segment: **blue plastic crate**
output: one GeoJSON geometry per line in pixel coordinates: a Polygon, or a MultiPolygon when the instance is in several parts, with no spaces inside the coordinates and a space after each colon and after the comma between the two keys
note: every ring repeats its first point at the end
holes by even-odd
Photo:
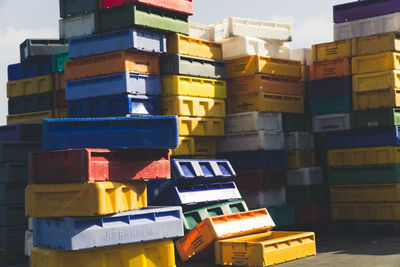
{"type": "Polygon", "coordinates": [[[84,99],[104,96],[126,94],[153,95],[160,95],[162,90],[161,83],[161,79],[159,75],[153,75],[127,72],[113,74],[93,77],[75,80],[66,81],[66,99],[67,101],[84,99]]]}
{"type": "Polygon", "coordinates": [[[183,224],[183,215],[181,207],[150,207],[141,209],[104,216],[90,217],[71,217],[49,218],[33,218],[34,246],[42,248],[51,248],[63,250],[79,250],[100,247],[142,242],[180,237],[184,235],[183,224]]]}
{"type": "Polygon", "coordinates": [[[225,160],[212,160],[204,159],[206,160],[192,159],[175,159],[171,161],[171,179],[167,180],[156,180],[148,181],[147,184],[148,201],[150,202],[157,198],[157,196],[174,186],[196,184],[206,184],[231,181],[237,176],[229,161],[225,160]]]}
{"type": "Polygon", "coordinates": [[[27,61],[21,63],[10,65],[8,67],[8,80],[11,81],[34,77],[39,76],[48,75],[53,73],[53,69],[52,56],[48,57],[45,57],[27,61]]]}
{"type": "Polygon", "coordinates": [[[94,12],[97,8],[98,0],[61,0],[59,1],[60,11],[60,16],[61,18],[65,18],[78,15],[94,12]]]}
{"type": "Polygon", "coordinates": [[[338,77],[314,80],[308,82],[308,90],[310,98],[317,98],[331,96],[343,95],[352,93],[352,76],[344,76],[342,77],[338,77]]]}
{"type": "Polygon", "coordinates": [[[286,164],[285,151],[272,151],[260,150],[258,151],[251,151],[235,152],[219,154],[218,153],[217,157],[229,160],[235,170],[259,170],[278,169],[282,169],[286,168],[286,164]]]}
{"type": "Polygon", "coordinates": [[[103,33],[72,38],[69,41],[69,53],[71,58],[77,58],[123,50],[130,49],[135,49],[149,52],[162,53],[167,52],[166,47],[166,36],[160,33],[152,32],[140,29],[126,29],[103,33]]]}
{"type": "Polygon", "coordinates": [[[165,203],[162,205],[172,206],[176,205],[180,206],[183,205],[187,205],[191,206],[194,205],[228,201],[242,198],[234,182],[225,182],[223,183],[204,184],[190,185],[180,185],[172,187],[168,190],[158,196],[154,201],[150,202],[150,204],[155,205],[160,205],[157,203],[165,203]]]}
{"type": "Polygon", "coordinates": [[[400,145],[400,140],[399,133],[400,127],[395,127],[393,128],[378,128],[361,130],[357,130],[341,132],[329,133],[327,136],[327,149],[346,148],[366,147],[385,146],[395,146],[400,145]]]}
{"type": "Polygon", "coordinates": [[[108,148],[155,149],[172,149],[178,146],[178,121],[176,116],[155,116],[151,117],[112,118],[51,119],[43,119],[43,148],[46,150],[51,150],[81,148],[108,148]]]}
{"type": "Polygon", "coordinates": [[[30,142],[28,141],[37,142],[41,142],[42,140],[42,125],[38,124],[16,124],[14,125],[10,125],[0,126],[0,142],[18,142],[23,141],[30,142]]]}
{"type": "Polygon", "coordinates": [[[71,101],[68,102],[68,117],[71,118],[104,117],[132,115],[160,115],[160,96],[129,95],[118,95],[71,101]]]}

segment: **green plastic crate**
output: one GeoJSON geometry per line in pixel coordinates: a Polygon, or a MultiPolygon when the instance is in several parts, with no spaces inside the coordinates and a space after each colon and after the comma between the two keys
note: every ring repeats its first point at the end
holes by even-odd
{"type": "Polygon", "coordinates": [[[99,32],[113,31],[118,29],[130,27],[134,25],[147,27],[167,31],[181,33],[187,35],[189,34],[189,30],[188,15],[178,13],[149,6],[144,6],[133,4],[113,8],[100,10],[96,10],[96,31],[99,32]]]}
{"type": "Polygon", "coordinates": [[[240,200],[233,201],[220,203],[215,205],[207,206],[199,208],[184,212],[184,220],[183,224],[186,231],[189,231],[206,218],[221,215],[226,215],[239,212],[248,211],[248,208],[244,200],[240,199],[240,200]]]}
{"type": "Polygon", "coordinates": [[[325,189],[323,184],[318,184],[320,185],[298,186],[290,186],[286,187],[286,199],[288,204],[311,204],[323,202],[326,200],[326,189],[325,189]]]}
{"type": "Polygon", "coordinates": [[[45,93],[37,94],[21,96],[9,98],[8,103],[8,110],[10,115],[37,112],[46,110],[50,110],[54,108],[53,97],[53,92],[49,92],[45,93]]]}
{"type": "Polygon", "coordinates": [[[69,53],[67,52],[65,53],[60,53],[53,56],[52,57],[52,64],[53,72],[64,72],[65,68],[65,62],[69,60],[69,53]]]}
{"type": "Polygon", "coordinates": [[[308,116],[300,114],[290,114],[287,113],[283,114],[283,131],[286,132],[307,131],[311,131],[312,126],[311,123],[311,118],[308,116]]]}
{"type": "Polygon", "coordinates": [[[328,167],[328,173],[329,183],[332,185],[362,184],[375,184],[396,183],[400,183],[400,164],[387,164],[383,165],[356,166],[332,167],[328,167]]]}
{"type": "Polygon", "coordinates": [[[279,206],[268,208],[268,211],[270,214],[275,223],[276,227],[280,227],[287,226],[295,225],[296,223],[295,206],[290,205],[286,205],[284,206],[279,206]]]}
{"type": "Polygon", "coordinates": [[[341,113],[346,113],[352,111],[352,98],[350,94],[345,94],[347,95],[328,96],[319,98],[312,98],[310,101],[311,109],[311,113],[313,116],[330,114],[341,113]]]}
{"type": "Polygon", "coordinates": [[[28,168],[27,163],[11,162],[1,162],[0,165],[0,183],[19,184],[28,184],[28,168]]]}
{"type": "Polygon", "coordinates": [[[389,127],[400,126],[400,108],[387,108],[383,109],[379,109],[359,111],[355,111],[351,113],[351,125],[352,129],[372,128],[381,127],[379,128],[385,127],[389,127]]]}

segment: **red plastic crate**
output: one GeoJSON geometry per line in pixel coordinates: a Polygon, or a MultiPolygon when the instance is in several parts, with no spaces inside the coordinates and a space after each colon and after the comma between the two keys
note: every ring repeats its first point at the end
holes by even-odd
{"type": "Polygon", "coordinates": [[[29,180],[31,184],[79,183],[82,182],[119,181],[128,181],[146,179],[165,179],[170,178],[170,156],[168,150],[119,150],[97,149],[73,149],[71,150],[63,150],[33,153],[29,154],[29,180]]]}
{"type": "Polygon", "coordinates": [[[109,8],[120,6],[122,5],[135,3],[137,4],[148,5],[164,9],[171,10],[175,12],[187,14],[191,15],[194,13],[193,2],[192,0],[172,0],[174,1],[168,0],[99,0],[98,5],[100,9],[104,9],[109,8]]]}
{"type": "Polygon", "coordinates": [[[299,224],[314,224],[326,222],[330,220],[330,207],[328,203],[318,203],[320,204],[299,205],[295,205],[296,221],[299,224]]]}
{"type": "Polygon", "coordinates": [[[237,171],[237,178],[234,180],[239,190],[271,190],[280,188],[285,187],[286,183],[286,173],[285,169],[276,169],[272,170],[245,170],[237,171]]]}
{"type": "Polygon", "coordinates": [[[53,98],[54,108],[56,109],[63,108],[67,108],[68,104],[65,97],[65,89],[63,90],[59,90],[53,91],[53,98]]]}

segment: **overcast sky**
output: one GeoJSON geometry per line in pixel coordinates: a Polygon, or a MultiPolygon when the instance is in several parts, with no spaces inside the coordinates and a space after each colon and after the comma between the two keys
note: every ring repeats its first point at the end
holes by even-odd
{"type": "MultiPolygon", "coordinates": [[[[349,0],[281,0],[277,1],[269,0],[194,0],[195,14],[190,20],[200,23],[209,24],[230,16],[293,23],[293,41],[290,47],[295,48],[311,47],[314,43],[333,41],[332,5],[349,2],[349,0]]],[[[32,1],[0,0],[0,85],[3,91],[0,95],[0,124],[5,124],[8,112],[6,95],[7,65],[19,62],[19,44],[27,38],[58,38],[58,25],[59,13],[58,0],[38,0],[32,1]]]]}

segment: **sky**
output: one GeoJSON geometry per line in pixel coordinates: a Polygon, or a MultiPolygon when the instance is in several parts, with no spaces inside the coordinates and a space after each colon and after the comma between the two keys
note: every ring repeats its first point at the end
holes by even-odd
{"type": "MultiPolygon", "coordinates": [[[[295,0],[248,0],[244,1],[238,0],[193,0],[195,13],[189,20],[204,24],[210,24],[231,16],[235,17],[257,19],[280,22],[291,23],[293,28],[293,41],[290,45],[291,48],[310,48],[312,44],[333,41],[333,26],[332,9],[333,5],[349,2],[351,0],[305,0],[301,1],[295,0]]],[[[19,44],[29,38],[43,39],[50,38],[58,38],[59,0],[46,0],[24,1],[6,0],[0,0],[0,86],[3,90],[0,94],[0,124],[6,124],[6,115],[8,114],[6,93],[7,73],[7,65],[19,62],[19,44]]]]}

